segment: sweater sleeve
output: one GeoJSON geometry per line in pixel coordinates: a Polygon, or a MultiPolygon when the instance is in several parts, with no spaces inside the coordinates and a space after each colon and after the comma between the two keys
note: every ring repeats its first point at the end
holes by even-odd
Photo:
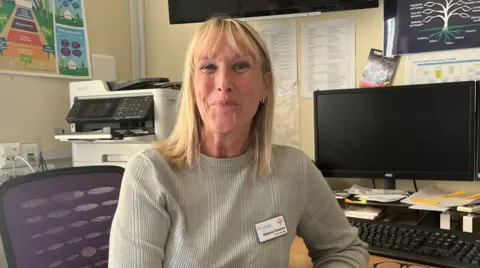
{"type": "Polygon", "coordinates": [[[109,267],[122,268],[130,268],[134,267],[149,268],[162,268],[165,254],[164,250],[170,226],[170,217],[166,210],[165,199],[153,169],[153,164],[145,157],[139,154],[131,158],[125,170],[121,186],[118,204],[113,220],[111,229],[109,247],[109,267]]]}
{"type": "Polygon", "coordinates": [[[298,225],[298,235],[303,238],[315,268],[354,268],[366,267],[369,260],[369,255],[366,249],[368,245],[361,241],[358,237],[357,229],[350,225],[326,181],[321,173],[312,162],[308,159],[305,165],[304,192],[306,193],[305,200],[305,209],[298,225]]]}

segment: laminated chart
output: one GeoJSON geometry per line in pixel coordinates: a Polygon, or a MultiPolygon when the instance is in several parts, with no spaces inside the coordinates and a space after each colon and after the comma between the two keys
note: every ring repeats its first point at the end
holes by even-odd
{"type": "Polygon", "coordinates": [[[83,79],[91,77],[88,40],[84,18],[85,14],[82,0],[0,0],[0,73],[7,73],[27,75],[73,78],[79,78],[83,79]]]}

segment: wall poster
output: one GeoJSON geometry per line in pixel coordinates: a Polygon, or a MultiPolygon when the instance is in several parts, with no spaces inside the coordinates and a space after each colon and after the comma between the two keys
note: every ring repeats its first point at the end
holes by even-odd
{"type": "Polygon", "coordinates": [[[385,33],[385,50],[393,55],[459,49],[480,47],[480,0],[474,0],[470,1],[464,0],[396,0],[394,4],[386,4],[385,21],[384,29],[385,33]]]}
{"type": "Polygon", "coordinates": [[[0,73],[70,78],[77,79],[84,79],[91,78],[91,66],[83,0],[0,0],[0,73]]]}

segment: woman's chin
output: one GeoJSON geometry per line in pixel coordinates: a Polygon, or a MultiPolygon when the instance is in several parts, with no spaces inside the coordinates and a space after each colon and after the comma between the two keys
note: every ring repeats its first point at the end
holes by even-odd
{"type": "Polygon", "coordinates": [[[235,125],[233,124],[223,124],[221,125],[216,125],[215,128],[215,132],[225,134],[232,132],[235,130],[235,125]]]}

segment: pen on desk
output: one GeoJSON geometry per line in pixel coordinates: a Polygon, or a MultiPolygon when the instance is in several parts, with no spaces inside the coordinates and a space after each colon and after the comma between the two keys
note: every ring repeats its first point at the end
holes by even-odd
{"type": "Polygon", "coordinates": [[[462,197],[459,199],[466,200],[471,199],[475,199],[480,198],[480,193],[476,194],[475,194],[468,196],[462,197]]]}
{"type": "Polygon", "coordinates": [[[415,197],[412,197],[411,201],[414,203],[428,205],[438,205],[440,202],[438,200],[424,199],[417,196],[413,196],[415,197]]]}
{"type": "Polygon", "coordinates": [[[465,194],[465,192],[463,191],[458,191],[450,194],[444,195],[439,196],[442,198],[446,198],[457,197],[457,196],[465,194]]]}

